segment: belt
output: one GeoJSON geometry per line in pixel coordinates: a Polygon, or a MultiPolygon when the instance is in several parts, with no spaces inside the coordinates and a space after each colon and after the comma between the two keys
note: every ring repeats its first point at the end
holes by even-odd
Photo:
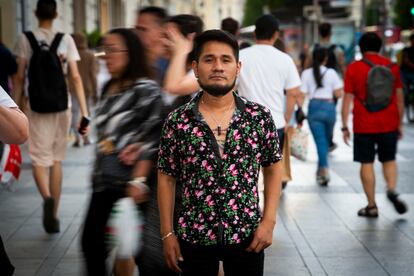
{"type": "Polygon", "coordinates": [[[313,98],[310,100],[324,101],[325,102],[334,103],[334,101],[331,97],[330,99],[326,98],[313,98]]]}

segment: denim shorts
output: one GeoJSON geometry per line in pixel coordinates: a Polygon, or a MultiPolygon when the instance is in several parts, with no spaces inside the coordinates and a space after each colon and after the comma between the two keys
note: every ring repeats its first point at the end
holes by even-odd
{"type": "Polygon", "coordinates": [[[372,134],[354,134],[354,161],[362,163],[374,163],[376,153],[378,153],[378,158],[380,162],[394,161],[396,157],[398,136],[398,132],[397,131],[393,132],[382,133],[372,134]]]}

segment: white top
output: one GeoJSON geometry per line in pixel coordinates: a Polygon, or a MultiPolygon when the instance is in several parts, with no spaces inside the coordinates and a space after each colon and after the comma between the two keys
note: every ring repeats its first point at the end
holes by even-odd
{"type": "Polygon", "coordinates": [[[310,99],[314,98],[325,99],[332,99],[333,97],[334,90],[341,89],[343,88],[343,82],[336,71],[333,69],[328,68],[324,66],[320,66],[321,76],[323,75],[322,82],[322,87],[317,89],[317,85],[313,75],[313,69],[309,68],[303,71],[301,77],[302,81],[301,90],[302,93],[307,94],[310,99]]]}
{"type": "MultiPolygon", "coordinates": [[[[57,49],[57,53],[61,58],[63,63],[63,67],[62,67],[65,73],[67,69],[67,61],[76,61],[80,60],[80,57],[74,41],[72,37],[68,34],[64,34],[60,43],[57,49]]],[[[20,34],[18,38],[17,42],[15,46],[14,52],[16,56],[23,58],[27,61],[27,69],[29,66],[30,59],[32,55],[32,50],[29,42],[25,34],[20,34]]],[[[43,42],[50,46],[57,32],[56,31],[42,28],[32,31],[39,44],[39,45],[43,42]]]]}
{"type": "Polygon", "coordinates": [[[238,82],[238,90],[239,94],[247,99],[265,106],[270,109],[277,129],[284,127],[286,123],[284,117],[284,90],[295,88],[300,86],[300,78],[296,67],[291,57],[272,46],[268,45],[254,45],[240,51],[241,70],[238,82]]]}
{"type": "Polygon", "coordinates": [[[0,106],[11,108],[15,108],[18,106],[15,103],[3,88],[0,85],[0,106]]]}

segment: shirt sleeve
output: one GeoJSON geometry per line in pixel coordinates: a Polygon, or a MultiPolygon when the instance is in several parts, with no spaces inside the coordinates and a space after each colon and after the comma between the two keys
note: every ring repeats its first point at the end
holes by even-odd
{"type": "Polygon", "coordinates": [[[343,82],[341,78],[340,78],[338,74],[335,70],[331,70],[332,78],[332,90],[337,90],[343,88],[343,82]]]}
{"type": "Polygon", "coordinates": [[[264,111],[263,137],[262,142],[262,150],[261,155],[262,153],[261,166],[263,167],[267,167],[281,160],[282,159],[282,155],[280,147],[280,141],[277,132],[277,130],[269,110],[265,108],[264,111]]]}
{"type": "Polygon", "coordinates": [[[302,71],[301,80],[301,85],[300,90],[302,93],[309,94],[309,89],[308,85],[307,76],[308,74],[304,71],[303,73],[302,71]]]}
{"type": "Polygon", "coordinates": [[[30,54],[31,50],[30,44],[29,43],[25,35],[24,34],[20,34],[15,45],[14,50],[14,55],[16,56],[24,59],[27,60],[30,54]]]}
{"type": "Polygon", "coordinates": [[[159,146],[158,159],[158,169],[164,173],[171,176],[177,177],[179,170],[179,160],[178,156],[179,156],[177,145],[179,144],[176,137],[177,133],[176,133],[174,125],[173,120],[174,113],[172,113],[166,121],[162,129],[161,137],[159,146]]]}
{"type": "Polygon", "coordinates": [[[71,61],[77,61],[81,59],[79,54],[75,43],[73,39],[70,35],[66,34],[65,33],[64,38],[63,38],[67,48],[66,49],[66,58],[68,62],[71,61]]]}
{"type": "Polygon", "coordinates": [[[18,106],[15,103],[3,88],[0,85],[0,106],[11,108],[15,108],[18,106]]]}
{"type": "Polygon", "coordinates": [[[301,82],[299,74],[297,69],[291,57],[287,55],[286,64],[287,76],[285,84],[284,89],[291,89],[297,87],[301,86],[301,82]]]}

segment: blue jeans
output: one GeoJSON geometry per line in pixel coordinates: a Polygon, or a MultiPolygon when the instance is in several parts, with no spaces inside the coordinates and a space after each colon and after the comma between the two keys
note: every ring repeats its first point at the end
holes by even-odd
{"type": "Polygon", "coordinates": [[[329,143],[333,129],[336,118],[336,114],[335,105],[333,102],[324,101],[322,100],[312,99],[309,104],[308,111],[308,122],[317,147],[318,159],[318,169],[328,168],[328,159],[329,143]]]}

